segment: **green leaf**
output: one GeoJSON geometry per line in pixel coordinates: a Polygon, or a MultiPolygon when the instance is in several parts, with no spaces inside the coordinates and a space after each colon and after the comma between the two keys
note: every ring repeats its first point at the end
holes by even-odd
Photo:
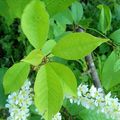
{"type": "Polygon", "coordinates": [[[35,116],[31,116],[28,120],[44,120],[38,115],[33,115],[35,116]]]}
{"type": "Polygon", "coordinates": [[[8,6],[5,0],[0,0],[0,15],[7,16],[8,14],[8,6]]]}
{"type": "Polygon", "coordinates": [[[73,24],[73,20],[72,15],[70,9],[67,9],[59,13],[54,16],[55,21],[59,22],[59,23],[64,25],[69,24],[73,24]]]}
{"type": "Polygon", "coordinates": [[[7,70],[7,68],[0,68],[0,108],[1,108],[5,107],[6,101],[7,96],[4,94],[3,83],[3,77],[5,73],[7,70]]]}
{"type": "Polygon", "coordinates": [[[77,0],[41,0],[45,2],[48,13],[49,11],[50,16],[54,16],[55,14],[65,10],[66,9],[75,1],[77,0]]]}
{"type": "Polygon", "coordinates": [[[78,116],[80,111],[81,111],[81,110],[77,104],[71,104],[69,100],[70,99],[65,99],[63,103],[63,105],[69,113],[73,116],[78,116]]]}
{"type": "Polygon", "coordinates": [[[14,18],[21,18],[21,16],[25,7],[31,0],[0,0],[0,15],[4,16],[8,24],[11,24],[13,22],[14,18]]]}
{"type": "Polygon", "coordinates": [[[29,108],[30,116],[29,115],[28,120],[43,120],[41,114],[40,116],[37,109],[36,111],[36,107],[33,103],[29,108]]]}
{"type": "Polygon", "coordinates": [[[115,20],[116,18],[119,22],[120,18],[120,3],[119,5],[116,1],[114,4],[114,12],[115,20]]]}
{"type": "Polygon", "coordinates": [[[116,72],[120,70],[120,59],[118,59],[115,63],[114,68],[115,73],[116,72]]]}
{"type": "Polygon", "coordinates": [[[106,39],[98,38],[90,34],[82,32],[83,33],[71,33],[66,35],[62,37],[53,49],[52,53],[57,56],[63,58],[70,60],[74,60],[83,58],[84,57],[94,50],[94,49],[100,45],[104,42],[105,42],[109,41],[106,39]]]}
{"type": "Polygon", "coordinates": [[[45,119],[46,120],[51,120],[54,115],[59,111],[62,105],[63,99],[63,95],[62,84],[61,86],[59,75],[58,77],[51,65],[51,63],[47,63],[47,64],[42,66],[38,72],[36,78],[34,88],[35,95],[34,100],[35,98],[35,104],[41,114],[45,119]]]}
{"type": "Polygon", "coordinates": [[[48,35],[49,27],[49,16],[45,8],[45,7],[44,3],[39,0],[32,0],[34,1],[30,2],[30,4],[28,4],[23,13],[21,23],[22,28],[24,33],[27,37],[29,41],[35,48],[40,49],[43,45],[47,39],[48,35]]]}
{"type": "Polygon", "coordinates": [[[120,29],[117,30],[110,34],[110,38],[117,44],[120,44],[120,29]]]}
{"type": "Polygon", "coordinates": [[[36,111],[36,107],[33,103],[29,108],[31,114],[38,115],[39,114],[37,110],[36,111]]]}
{"type": "Polygon", "coordinates": [[[100,111],[98,114],[97,109],[93,110],[89,110],[84,108],[83,109],[79,114],[82,119],[84,120],[113,120],[110,118],[108,119],[107,116],[106,117],[104,113],[100,113],[100,111]]]}
{"type": "Polygon", "coordinates": [[[81,4],[79,3],[81,2],[77,2],[77,1],[73,3],[71,7],[72,15],[73,19],[76,24],[78,24],[81,19],[83,15],[83,8],[81,4]]]}
{"type": "Polygon", "coordinates": [[[11,67],[9,68],[5,74],[3,84],[6,95],[7,94],[11,92],[13,92],[19,90],[20,88],[24,83],[28,76],[30,69],[30,65],[26,63],[22,62],[15,64],[11,67]]]}
{"type": "Polygon", "coordinates": [[[21,18],[21,16],[25,7],[31,0],[6,0],[7,3],[9,8],[10,15],[14,18],[21,18]]]}
{"type": "Polygon", "coordinates": [[[115,86],[116,85],[120,83],[120,79],[119,74],[120,76],[120,70],[117,69],[119,68],[116,68],[116,61],[117,62],[119,58],[116,53],[117,52],[113,51],[106,61],[103,68],[102,73],[102,84],[106,90],[108,90],[115,86]],[[115,71],[115,67],[116,69],[115,71]]]}
{"type": "Polygon", "coordinates": [[[4,0],[0,0],[0,15],[5,17],[6,20],[9,24],[12,20],[10,16],[9,9],[7,2],[4,0]]]}
{"type": "Polygon", "coordinates": [[[76,79],[73,73],[68,67],[64,65],[59,63],[53,62],[54,63],[49,63],[49,64],[55,72],[57,76],[59,76],[61,83],[63,87],[64,93],[65,95],[76,96],[77,94],[77,84],[76,79]]]}
{"type": "Polygon", "coordinates": [[[50,54],[53,48],[56,44],[55,40],[49,40],[47,41],[46,42],[43,47],[42,50],[42,51],[44,55],[45,56],[49,54],[49,52],[50,54]]]}
{"type": "Polygon", "coordinates": [[[35,49],[31,51],[29,55],[22,60],[21,61],[29,63],[33,65],[33,66],[37,66],[41,63],[44,56],[43,56],[42,52],[38,49],[35,49]]]}
{"type": "Polygon", "coordinates": [[[93,20],[91,19],[93,18],[89,18],[87,19],[82,19],[79,21],[79,25],[83,28],[85,29],[89,28],[90,25],[93,20]]]}
{"type": "Polygon", "coordinates": [[[99,20],[98,29],[102,32],[106,34],[106,32],[110,30],[111,25],[111,21],[112,17],[111,12],[109,7],[104,5],[98,5],[97,7],[101,10],[99,20]]]}
{"type": "Polygon", "coordinates": [[[56,38],[60,36],[65,33],[66,29],[66,25],[64,24],[62,24],[58,22],[55,24],[53,24],[53,29],[54,35],[56,38]]]}

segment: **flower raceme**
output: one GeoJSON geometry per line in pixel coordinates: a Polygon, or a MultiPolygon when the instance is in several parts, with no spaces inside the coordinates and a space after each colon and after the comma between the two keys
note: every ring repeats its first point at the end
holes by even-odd
{"type": "Polygon", "coordinates": [[[27,120],[28,117],[30,113],[29,112],[29,107],[33,102],[33,93],[32,95],[33,90],[34,89],[30,88],[31,84],[30,81],[27,80],[24,84],[19,91],[11,93],[8,97],[6,107],[7,108],[9,109],[10,116],[6,119],[9,120],[27,120]]]}
{"type": "Polygon", "coordinates": [[[85,107],[87,109],[88,109],[92,110],[97,108],[97,112],[99,113],[100,112],[104,113],[108,119],[111,118],[116,120],[120,120],[119,115],[120,117],[120,104],[118,98],[114,97],[114,98],[111,97],[111,93],[110,92],[106,95],[103,94],[103,90],[100,88],[96,89],[93,85],[89,90],[88,85],[85,85],[81,84],[78,86],[77,93],[77,98],[69,97],[70,101],[70,103],[76,103],[77,105],[81,105],[85,107]]]}

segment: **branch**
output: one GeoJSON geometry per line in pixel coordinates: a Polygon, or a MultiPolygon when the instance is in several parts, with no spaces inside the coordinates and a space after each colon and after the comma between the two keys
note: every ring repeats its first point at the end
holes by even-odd
{"type": "Polygon", "coordinates": [[[100,88],[101,88],[101,84],[100,81],[96,68],[91,54],[90,54],[86,56],[85,59],[91,74],[92,79],[95,86],[95,87],[100,88]]]}

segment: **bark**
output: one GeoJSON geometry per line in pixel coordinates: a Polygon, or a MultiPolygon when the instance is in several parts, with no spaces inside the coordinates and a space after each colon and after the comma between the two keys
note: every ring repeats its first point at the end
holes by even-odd
{"type": "Polygon", "coordinates": [[[101,84],[100,81],[96,68],[91,54],[90,54],[86,56],[85,59],[87,64],[90,71],[91,76],[94,84],[96,86],[94,87],[101,88],[101,84]]]}

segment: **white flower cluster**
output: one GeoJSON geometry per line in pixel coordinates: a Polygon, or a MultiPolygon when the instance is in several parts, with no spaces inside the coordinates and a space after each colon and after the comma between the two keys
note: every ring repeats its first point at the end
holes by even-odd
{"type": "Polygon", "coordinates": [[[51,119],[54,120],[62,120],[61,112],[60,114],[59,112],[51,119]]]}
{"type": "Polygon", "coordinates": [[[24,84],[19,91],[11,93],[8,97],[6,107],[7,108],[9,109],[10,116],[6,119],[9,120],[27,120],[27,118],[29,115],[29,107],[33,102],[33,98],[32,100],[33,96],[32,91],[33,91],[31,87],[30,89],[31,83],[27,80],[24,84]]]}
{"type": "Polygon", "coordinates": [[[88,109],[92,109],[92,110],[97,108],[98,112],[97,110],[98,113],[101,112],[105,114],[108,119],[111,118],[116,120],[120,120],[120,104],[118,98],[114,97],[114,98],[111,97],[111,93],[109,93],[106,95],[103,94],[103,90],[101,88],[97,89],[93,86],[92,86],[89,90],[88,85],[86,85],[80,84],[78,88],[77,94],[78,96],[77,98],[69,97],[70,98],[70,102],[73,103],[78,103],[76,104],[81,105],[88,109]]]}

